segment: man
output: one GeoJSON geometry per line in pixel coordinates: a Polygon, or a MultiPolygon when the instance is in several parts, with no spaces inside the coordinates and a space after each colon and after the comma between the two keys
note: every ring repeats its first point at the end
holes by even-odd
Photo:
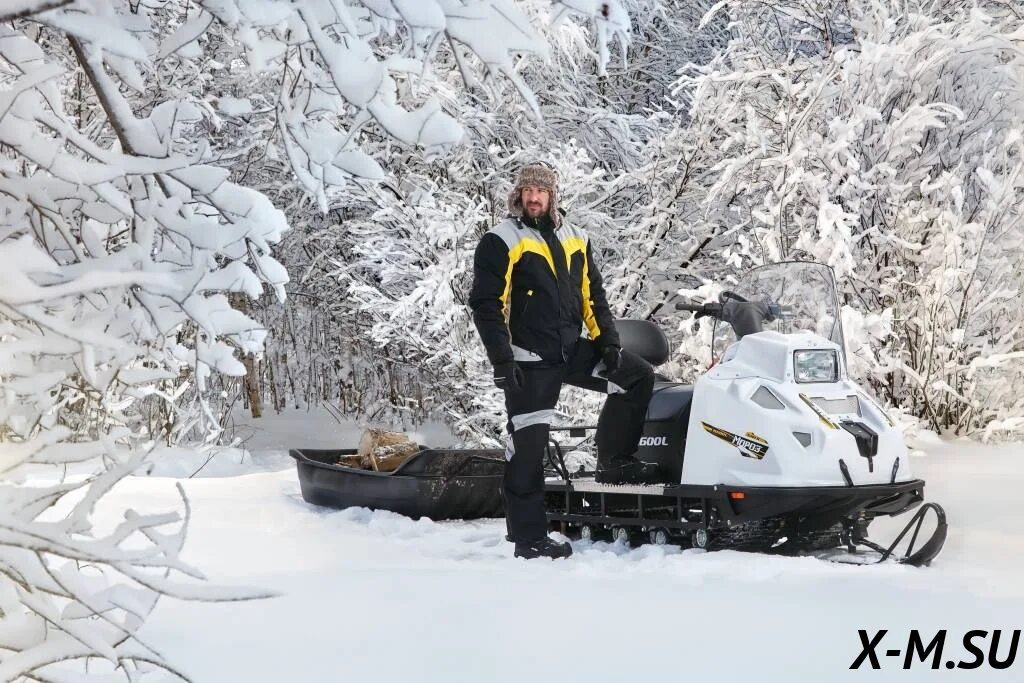
{"type": "Polygon", "coordinates": [[[475,252],[474,279],[470,300],[476,326],[493,367],[495,385],[504,390],[510,436],[503,486],[509,540],[514,541],[516,557],[568,557],[571,546],[548,539],[544,500],[543,456],[555,407],[563,382],[608,394],[597,427],[598,481],[610,483],[647,483],[657,480],[657,465],[639,461],[635,456],[654,382],[652,368],[645,360],[621,347],[588,238],[584,230],[564,224],[559,206],[555,171],[544,165],[534,164],[523,167],[507,202],[510,216],[482,237],[475,252]],[[588,338],[580,337],[585,326],[588,338]]]}

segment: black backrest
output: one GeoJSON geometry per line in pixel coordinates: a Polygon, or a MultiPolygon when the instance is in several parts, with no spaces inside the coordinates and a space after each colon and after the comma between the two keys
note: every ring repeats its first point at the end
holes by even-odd
{"type": "Polygon", "coordinates": [[[656,367],[668,361],[670,349],[667,339],[659,326],[649,320],[625,319],[615,320],[615,327],[619,335],[622,348],[637,354],[656,367]]]}

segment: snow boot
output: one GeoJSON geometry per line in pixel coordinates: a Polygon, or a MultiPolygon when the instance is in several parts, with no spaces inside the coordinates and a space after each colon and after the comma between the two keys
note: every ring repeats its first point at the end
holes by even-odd
{"type": "Polygon", "coordinates": [[[620,456],[613,458],[609,464],[599,464],[595,476],[596,483],[619,484],[646,484],[661,483],[660,468],[658,464],[639,460],[634,456],[620,456]]]}
{"type": "Polygon", "coordinates": [[[531,542],[516,542],[515,547],[514,556],[518,558],[532,559],[539,558],[545,558],[554,559],[567,558],[572,555],[572,549],[570,544],[557,542],[546,537],[540,540],[531,542]]]}

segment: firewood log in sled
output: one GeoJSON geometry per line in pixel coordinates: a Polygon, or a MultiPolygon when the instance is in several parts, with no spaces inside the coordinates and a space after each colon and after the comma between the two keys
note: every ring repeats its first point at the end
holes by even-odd
{"type": "Polygon", "coordinates": [[[395,470],[412,455],[420,450],[419,445],[412,442],[406,434],[378,429],[368,429],[363,433],[358,446],[356,455],[339,457],[339,465],[381,472],[390,472],[395,470]]]}

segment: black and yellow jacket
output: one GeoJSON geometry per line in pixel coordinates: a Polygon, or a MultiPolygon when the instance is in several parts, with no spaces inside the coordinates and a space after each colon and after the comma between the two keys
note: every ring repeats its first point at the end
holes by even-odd
{"type": "Polygon", "coordinates": [[[585,327],[588,334],[601,347],[620,344],[598,270],[594,262],[588,237],[583,230],[562,224],[555,230],[550,218],[545,216],[538,219],[509,217],[482,237],[475,252],[473,284],[469,302],[474,314],[474,320],[492,365],[510,361],[557,363],[565,361],[585,327]]]}

